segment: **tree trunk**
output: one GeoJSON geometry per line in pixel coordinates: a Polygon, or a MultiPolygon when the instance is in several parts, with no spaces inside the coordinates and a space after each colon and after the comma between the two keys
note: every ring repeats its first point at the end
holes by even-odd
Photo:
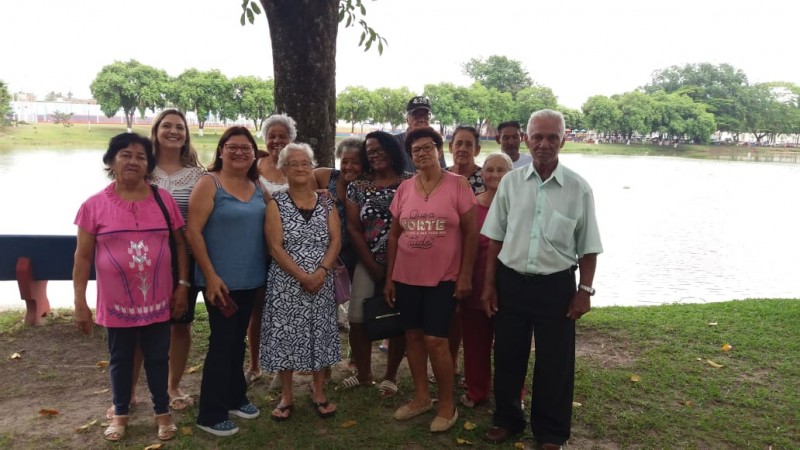
{"type": "Polygon", "coordinates": [[[336,44],[338,32],[338,0],[260,0],[268,20],[271,39],[274,71],[274,97],[276,112],[288,113],[297,123],[297,141],[308,143],[314,150],[317,162],[321,166],[333,167],[333,152],[335,144],[336,108],[335,71],[336,44]]]}

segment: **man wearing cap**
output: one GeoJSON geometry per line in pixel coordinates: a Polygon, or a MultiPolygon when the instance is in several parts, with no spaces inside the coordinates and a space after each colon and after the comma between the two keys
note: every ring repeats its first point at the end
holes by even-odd
{"type": "MultiPolygon", "coordinates": [[[[406,120],[408,125],[407,130],[399,134],[395,135],[402,149],[404,149],[405,161],[405,171],[412,173],[416,173],[416,168],[412,162],[412,158],[405,146],[405,140],[407,133],[415,129],[430,126],[431,112],[431,106],[429,98],[422,96],[414,96],[407,104],[406,120]]],[[[446,167],[443,152],[440,152],[439,157],[440,166],[446,167]]]]}
{"type": "Polygon", "coordinates": [[[546,108],[533,113],[529,119],[525,141],[533,159],[533,163],[507,174],[502,179],[481,231],[489,240],[484,288],[481,296],[488,316],[494,316],[495,339],[494,354],[494,378],[495,409],[492,427],[483,435],[486,442],[501,443],[523,431],[526,424],[519,393],[522,389],[528,367],[532,336],[536,346],[533,379],[530,424],[538,449],[557,450],[570,438],[575,364],[575,322],[590,309],[590,296],[596,292],[592,286],[598,255],[603,251],[596,219],[592,189],[586,181],[559,161],[558,155],[565,142],[563,114],[546,108]],[[575,279],[576,269],[580,272],[578,285],[575,279]]]}
{"type": "Polygon", "coordinates": [[[501,151],[510,157],[514,168],[522,167],[528,164],[532,161],[531,155],[524,153],[520,153],[520,146],[523,135],[521,128],[520,123],[516,121],[507,121],[499,124],[497,130],[496,141],[500,146],[501,151]]]}

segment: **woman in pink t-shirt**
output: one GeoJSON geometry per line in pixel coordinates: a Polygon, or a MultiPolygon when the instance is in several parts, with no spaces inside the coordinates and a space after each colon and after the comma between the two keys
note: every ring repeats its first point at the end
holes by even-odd
{"type": "Polygon", "coordinates": [[[141,347],[160,440],[168,440],[176,437],[177,429],[169,413],[167,388],[170,329],[169,318],[181,316],[187,308],[188,256],[182,230],[184,223],[176,202],[166,191],[152,187],[148,182],[156,163],[150,140],[133,133],[123,133],[112,138],[103,159],[110,177],[115,181],[82,204],[75,220],[78,230],[73,276],[75,299],[75,319],[80,331],[87,335],[92,333],[92,313],[87,304],[86,289],[93,260],[97,278],[97,323],[108,330],[109,366],[115,412],[103,437],[110,441],[118,441],[124,437],[128,421],[135,349],[141,347]],[[172,272],[172,253],[170,247],[170,234],[174,240],[180,282],[174,288],[172,272]]]}
{"type": "Polygon", "coordinates": [[[453,364],[448,345],[448,334],[458,301],[470,296],[472,272],[477,249],[477,226],[475,216],[475,199],[469,184],[465,178],[442,169],[438,162],[444,144],[441,137],[433,128],[425,127],[408,132],[405,145],[417,169],[417,174],[400,185],[391,204],[392,222],[389,239],[387,261],[387,279],[384,291],[388,304],[399,307],[406,331],[407,356],[415,388],[414,399],[394,412],[395,420],[406,420],[431,410],[433,406],[428,387],[426,354],[430,358],[439,391],[438,412],[429,429],[435,433],[450,429],[458,418],[453,396],[453,364]]]}

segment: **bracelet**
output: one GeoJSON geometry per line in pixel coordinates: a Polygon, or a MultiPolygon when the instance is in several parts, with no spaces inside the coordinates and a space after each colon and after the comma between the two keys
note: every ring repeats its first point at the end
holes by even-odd
{"type": "Polygon", "coordinates": [[[317,267],[323,269],[326,273],[326,274],[330,272],[330,269],[325,266],[321,264],[317,267]]]}
{"type": "Polygon", "coordinates": [[[178,283],[180,285],[187,287],[191,287],[191,283],[190,283],[187,281],[183,280],[179,280],[178,283]]]}

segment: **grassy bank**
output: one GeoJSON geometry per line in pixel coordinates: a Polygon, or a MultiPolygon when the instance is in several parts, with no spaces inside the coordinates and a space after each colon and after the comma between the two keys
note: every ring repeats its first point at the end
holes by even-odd
{"type": "MultiPolygon", "coordinates": [[[[583,449],[769,449],[800,449],[800,366],[797,361],[800,350],[800,300],[761,299],[697,305],[597,308],[579,322],[574,419],[570,448],[583,449]]],[[[193,428],[196,409],[176,415],[183,432],[169,448],[315,448],[338,449],[383,448],[456,448],[460,439],[474,443],[474,448],[513,448],[513,442],[499,447],[486,446],[480,438],[491,422],[491,407],[459,408],[459,422],[450,432],[432,436],[427,430],[432,414],[405,422],[395,422],[390,415],[412,392],[405,362],[401,367],[400,393],[395,399],[380,401],[373,388],[344,392],[328,389],[329,399],[338,405],[338,417],[325,422],[315,417],[308,403],[307,381],[297,387],[296,409],[291,421],[279,424],[263,417],[253,421],[238,420],[242,431],[235,437],[216,439],[193,428]],[[464,429],[467,422],[477,425],[473,430],[464,429]]],[[[88,375],[71,378],[65,369],[59,369],[64,376],[48,376],[54,366],[48,360],[23,371],[23,361],[7,359],[12,349],[25,348],[24,359],[32,360],[40,350],[34,342],[70,352],[92,342],[93,348],[77,365],[107,358],[102,330],[96,329],[93,338],[82,338],[75,331],[68,315],[36,330],[17,325],[22,315],[17,312],[0,313],[0,345],[7,354],[0,364],[5,386],[0,393],[0,408],[7,411],[16,396],[37,407],[42,403],[38,397],[52,391],[62,395],[92,382],[88,375]]],[[[65,413],[54,419],[30,418],[27,427],[12,428],[0,420],[0,445],[14,447],[72,447],[105,448],[98,425],[81,435],[73,429],[102,414],[109,394],[88,396],[76,418],[65,413]],[[59,434],[43,436],[40,428],[58,425],[64,430],[59,434]]],[[[125,442],[140,448],[153,442],[152,418],[146,410],[135,414],[143,425],[134,425],[125,442]]],[[[201,365],[208,331],[203,305],[198,305],[199,316],[194,329],[195,346],[188,366],[201,365]]],[[[266,383],[254,386],[249,396],[267,414],[278,398],[266,390],[266,383]]],[[[107,387],[107,375],[89,366],[95,384],[84,388],[91,391],[107,387]]],[[[199,373],[185,376],[188,390],[193,394],[199,392],[199,373]]],[[[386,357],[376,350],[372,355],[377,365],[386,357]]],[[[334,382],[348,375],[337,369],[334,382]]],[[[15,414],[32,414],[21,410],[15,414]]]]}
{"type": "MultiPolygon", "coordinates": [[[[89,148],[102,149],[106,147],[109,139],[113,136],[126,130],[125,125],[92,125],[91,130],[87,124],[77,124],[66,128],[61,125],[43,123],[14,127],[0,128],[0,151],[30,148],[89,148]]],[[[722,159],[738,159],[752,153],[753,149],[742,147],[690,145],[681,145],[676,148],[644,144],[621,145],[615,144],[593,144],[568,142],[563,151],[567,153],[576,153],[610,155],[651,155],[722,159]]],[[[214,149],[220,136],[225,130],[221,127],[206,127],[203,137],[199,137],[196,129],[192,130],[192,142],[205,161],[214,149]]],[[[482,152],[486,153],[498,150],[498,145],[492,140],[481,140],[482,152]]],[[[794,153],[781,149],[771,150],[759,147],[755,152],[767,155],[775,153],[794,153]]],[[[134,132],[149,136],[149,126],[134,126],[134,132]]]]}

